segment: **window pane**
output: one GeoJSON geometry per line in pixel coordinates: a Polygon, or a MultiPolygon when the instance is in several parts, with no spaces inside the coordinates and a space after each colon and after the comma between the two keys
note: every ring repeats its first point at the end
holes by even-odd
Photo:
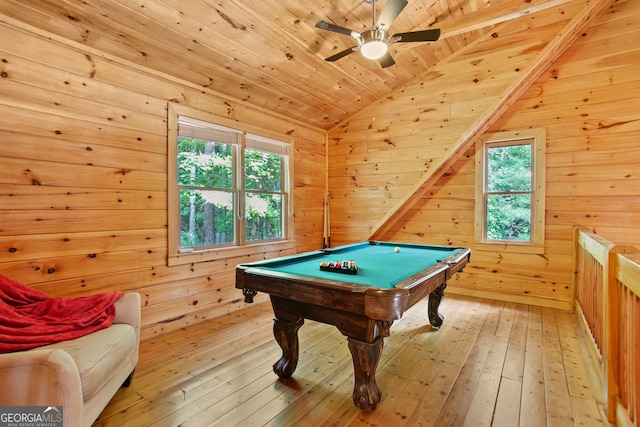
{"type": "Polygon", "coordinates": [[[494,194],[492,195],[487,195],[487,222],[486,239],[493,240],[531,241],[531,194],[494,194]]]}
{"type": "Polygon", "coordinates": [[[518,144],[520,145],[489,147],[487,151],[487,191],[492,192],[519,191],[531,191],[532,171],[532,144],[518,144]]]}
{"type": "Polygon", "coordinates": [[[282,156],[255,150],[245,149],[244,179],[245,183],[245,189],[250,190],[277,191],[281,191],[282,187],[282,156]]]}
{"type": "Polygon", "coordinates": [[[284,196],[280,194],[266,194],[246,193],[246,200],[245,220],[246,228],[246,241],[256,241],[283,238],[283,221],[284,215],[283,210],[284,202],[283,204],[284,196]]]}
{"type": "Polygon", "coordinates": [[[234,242],[234,192],[225,191],[191,190],[181,189],[180,194],[180,247],[199,247],[229,244],[234,242]]]}
{"type": "Polygon", "coordinates": [[[215,188],[232,188],[233,178],[233,146],[234,145],[184,137],[178,137],[178,185],[185,186],[215,188]]]}

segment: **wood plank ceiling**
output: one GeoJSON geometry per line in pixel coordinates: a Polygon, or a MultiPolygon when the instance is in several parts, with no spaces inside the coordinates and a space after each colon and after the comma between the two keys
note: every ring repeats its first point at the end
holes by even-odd
{"type": "MultiPolygon", "coordinates": [[[[427,73],[431,67],[468,45],[502,21],[562,3],[568,0],[412,0],[392,25],[391,34],[440,27],[443,36],[437,42],[395,44],[390,50],[397,64],[383,70],[377,62],[366,60],[357,52],[330,64],[323,59],[353,45],[353,40],[348,36],[317,29],[314,24],[321,19],[359,31],[372,27],[372,5],[364,0],[264,0],[260,1],[184,0],[3,0],[0,4],[0,13],[18,21],[166,74],[215,92],[323,129],[331,129],[366,106],[427,73]]],[[[380,0],[374,3],[378,16],[387,0],[380,0]]]]}

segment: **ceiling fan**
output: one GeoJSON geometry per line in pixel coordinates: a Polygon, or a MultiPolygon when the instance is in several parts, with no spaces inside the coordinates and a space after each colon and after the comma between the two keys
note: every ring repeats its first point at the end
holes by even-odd
{"type": "Polygon", "coordinates": [[[427,42],[439,40],[440,29],[433,29],[389,35],[388,30],[397,17],[408,4],[408,0],[388,0],[376,23],[375,14],[375,0],[363,0],[373,6],[373,27],[361,33],[341,26],[324,21],[317,22],[315,26],[322,29],[348,35],[356,40],[356,45],[324,59],[327,61],[332,62],[359,50],[365,58],[378,61],[384,69],[396,63],[389,53],[389,47],[395,42],[427,42]]]}

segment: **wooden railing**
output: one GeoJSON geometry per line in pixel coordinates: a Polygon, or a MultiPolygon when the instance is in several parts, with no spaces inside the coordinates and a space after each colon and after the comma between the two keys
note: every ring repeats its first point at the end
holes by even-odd
{"type": "Polygon", "coordinates": [[[607,413],[610,420],[616,420],[619,424],[638,425],[638,417],[640,394],[640,334],[640,254],[636,253],[623,254],[618,252],[611,255],[609,289],[607,307],[607,318],[609,322],[607,333],[605,370],[607,374],[606,388],[607,400],[607,413]]]}
{"type": "Polygon", "coordinates": [[[640,340],[640,250],[635,246],[616,245],[584,229],[576,228],[575,235],[574,262],[574,306],[582,321],[585,330],[591,338],[591,353],[594,360],[599,367],[599,374],[604,386],[604,399],[609,421],[622,426],[639,426],[638,413],[640,409],[640,340]]]}
{"type": "Polygon", "coordinates": [[[612,243],[584,229],[576,228],[574,239],[575,243],[574,256],[574,306],[583,323],[584,329],[591,338],[590,348],[592,356],[598,365],[600,380],[604,381],[604,369],[603,354],[604,334],[605,288],[608,278],[608,260],[610,250],[614,247],[612,243]]]}

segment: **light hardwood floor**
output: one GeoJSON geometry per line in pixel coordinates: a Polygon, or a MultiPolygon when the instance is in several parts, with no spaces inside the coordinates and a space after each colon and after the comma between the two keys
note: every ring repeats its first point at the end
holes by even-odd
{"type": "Polygon", "coordinates": [[[601,392],[595,369],[587,355],[585,339],[574,314],[563,311],[484,299],[447,295],[440,308],[446,320],[440,330],[434,330],[428,325],[425,300],[417,304],[392,326],[390,337],[386,339],[376,378],[382,392],[382,401],[374,413],[364,414],[352,405],[353,369],[346,339],[334,327],[307,320],[300,330],[300,360],[293,378],[287,381],[279,380],[270,367],[282,354],[272,335],[272,312],[269,304],[257,304],[244,311],[209,321],[142,343],[139,363],[132,386],[118,393],[96,422],[96,426],[345,426],[609,426],[603,415],[601,392]]]}

